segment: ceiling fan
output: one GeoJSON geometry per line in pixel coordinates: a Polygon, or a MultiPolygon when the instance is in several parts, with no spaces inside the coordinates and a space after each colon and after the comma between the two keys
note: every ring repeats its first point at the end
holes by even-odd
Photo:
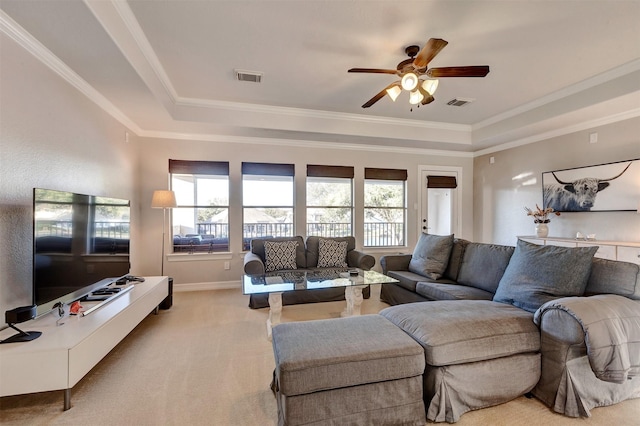
{"type": "Polygon", "coordinates": [[[425,105],[434,101],[433,94],[437,88],[438,82],[437,78],[444,77],[485,77],[489,72],[489,66],[485,65],[477,66],[463,66],[426,68],[432,59],[449,43],[445,39],[431,38],[422,49],[415,45],[409,46],[404,50],[410,58],[399,63],[396,70],[390,69],[362,68],[352,68],[347,71],[353,73],[372,73],[393,74],[399,76],[401,79],[389,85],[364,104],[361,108],[368,108],[388,94],[394,102],[401,92],[405,90],[410,92],[410,103],[414,105],[425,105]],[[426,80],[419,79],[423,75],[429,78],[426,80]]]}

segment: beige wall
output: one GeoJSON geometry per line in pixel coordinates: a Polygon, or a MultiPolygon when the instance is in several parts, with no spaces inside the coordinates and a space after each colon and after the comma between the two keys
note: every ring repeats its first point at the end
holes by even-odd
{"type": "MultiPolygon", "coordinates": [[[[140,152],[140,181],[141,219],[145,226],[141,244],[148,249],[143,252],[138,265],[140,274],[147,275],[160,274],[163,211],[149,208],[153,190],[168,188],[168,159],[230,161],[231,203],[241,206],[241,161],[258,162],[286,162],[295,164],[297,195],[304,194],[306,171],[306,164],[349,165],[355,166],[355,205],[363,205],[362,187],[365,167],[399,168],[408,170],[408,248],[391,252],[410,252],[415,244],[418,233],[418,211],[414,209],[418,196],[418,166],[433,165],[459,167],[463,168],[463,176],[460,188],[463,193],[462,210],[463,214],[462,225],[466,238],[472,238],[472,169],[473,159],[469,156],[446,157],[415,153],[398,153],[367,151],[348,149],[327,149],[211,142],[150,139],[141,139],[138,145],[140,152]]],[[[222,258],[210,260],[178,262],[173,258],[164,261],[164,274],[173,277],[176,286],[183,284],[237,283],[242,275],[241,220],[241,208],[230,211],[232,233],[237,237],[231,241],[231,259],[222,258]],[[225,271],[223,267],[225,261],[230,261],[230,269],[225,271]]],[[[305,200],[299,197],[295,200],[297,228],[301,230],[305,209],[305,200]]],[[[363,226],[362,221],[356,211],[355,220],[356,239],[363,226]]],[[[389,250],[368,250],[377,257],[389,250]]],[[[172,242],[167,234],[166,246],[172,242]]],[[[198,259],[197,255],[192,255],[192,259],[198,259]]]]}
{"type": "MultiPolygon", "coordinates": [[[[542,173],[555,170],[588,166],[640,158],[640,117],[578,132],[515,148],[477,157],[474,161],[474,240],[479,241],[515,245],[517,235],[532,235],[534,231],[533,219],[525,214],[523,206],[534,207],[536,203],[542,206],[542,190],[541,181],[542,173]],[[589,134],[593,132],[598,132],[598,142],[594,144],[589,143],[589,134]],[[496,160],[490,164],[491,156],[496,160]]],[[[640,216],[634,212],[581,212],[577,213],[564,213],[559,217],[552,216],[549,236],[573,238],[578,231],[586,235],[595,233],[598,240],[640,241],[640,216]]]]}
{"type": "Polygon", "coordinates": [[[31,304],[32,280],[32,192],[35,187],[117,197],[133,200],[132,217],[137,216],[137,207],[134,195],[135,155],[133,144],[124,142],[125,128],[50,70],[8,38],[1,36],[2,58],[0,62],[1,111],[0,118],[0,232],[2,239],[0,246],[0,314],[15,307],[31,304]]]}

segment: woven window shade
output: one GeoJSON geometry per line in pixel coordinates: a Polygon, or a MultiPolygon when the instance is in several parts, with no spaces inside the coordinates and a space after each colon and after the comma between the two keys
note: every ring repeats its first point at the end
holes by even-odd
{"type": "Polygon", "coordinates": [[[249,175],[281,176],[294,176],[295,172],[295,168],[294,164],[263,163],[242,162],[242,174],[249,175]]]}
{"type": "Polygon", "coordinates": [[[348,166],[336,166],[314,165],[307,165],[307,177],[321,177],[344,178],[354,178],[354,167],[348,166]]]}
{"type": "Polygon", "coordinates": [[[427,188],[448,188],[453,189],[457,187],[456,177],[450,176],[431,176],[431,175],[427,177],[427,188]]]}
{"type": "Polygon", "coordinates": [[[205,161],[195,161],[177,160],[169,159],[169,172],[173,174],[190,174],[213,175],[229,175],[229,162],[205,161]]]}
{"type": "Polygon", "coordinates": [[[385,180],[406,181],[407,179],[407,170],[399,169],[392,169],[370,168],[365,168],[365,179],[385,180]]]}

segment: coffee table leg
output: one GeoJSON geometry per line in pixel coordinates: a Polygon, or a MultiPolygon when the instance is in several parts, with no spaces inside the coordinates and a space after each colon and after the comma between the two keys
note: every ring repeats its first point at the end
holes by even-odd
{"type": "Polygon", "coordinates": [[[273,340],[272,339],[272,328],[277,325],[281,322],[282,302],[282,292],[275,292],[273,293],[269,293],[269,304],[270,308],[269,315],[267,322],[267,336],[269,341],[273,340]]]}
{"type": "Polygon", "coordinates": [[[357,316],[361,315],[361,306],[363,299],[362,291],[365,286],[350,286],[345,288],[345,297],[347,306],[345,310],[341,314],[342,317],[357,316]]]}

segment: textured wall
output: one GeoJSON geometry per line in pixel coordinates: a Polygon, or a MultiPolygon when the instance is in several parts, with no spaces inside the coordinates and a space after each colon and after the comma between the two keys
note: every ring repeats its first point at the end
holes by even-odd
{"type": "MultiPolygon", "coordinates": [[[[640,158],[640,117],[623,121],[479,157],[474,160],[474,238],[478,241],[515,245],[517,235],[534,235],[534,221],[523,210],[524,206],[534,207],[536,203],[542,205],[541,173],[555,170],[587,166],[640,158]],[[598,132],[598,142],[594,144],[589,143],[589,134],[593,132],[598,132]],[[494,157],[495,161],[492,165],[489,157],[494,157]]],[[[596,233],[596,238],[601,240],[640,241],[640,216],[634,212],[581,212],[577,213],[564,213],[559,217],[552,216],[549,236],[556,237],[573,238],[578,231],[586,234],[596,233]]],[[[640,192],[636,197],[640,202],[640,192]]]]}
{"type": "MultiPolygon", "coordinates": [[[[0,316],[8,309],[32,303],[32,190],[36,187],[132,199],[134,194],[135,159],[131,143],[124,142],[125,128],[100,109],[84,96],[8,38],[1,36],[2,58],[0,62],[0,86],[2,90],[0,100],[0,236],[0,316]]],[[[131,216],[138,216],[134,202],[131,216]]]]}

